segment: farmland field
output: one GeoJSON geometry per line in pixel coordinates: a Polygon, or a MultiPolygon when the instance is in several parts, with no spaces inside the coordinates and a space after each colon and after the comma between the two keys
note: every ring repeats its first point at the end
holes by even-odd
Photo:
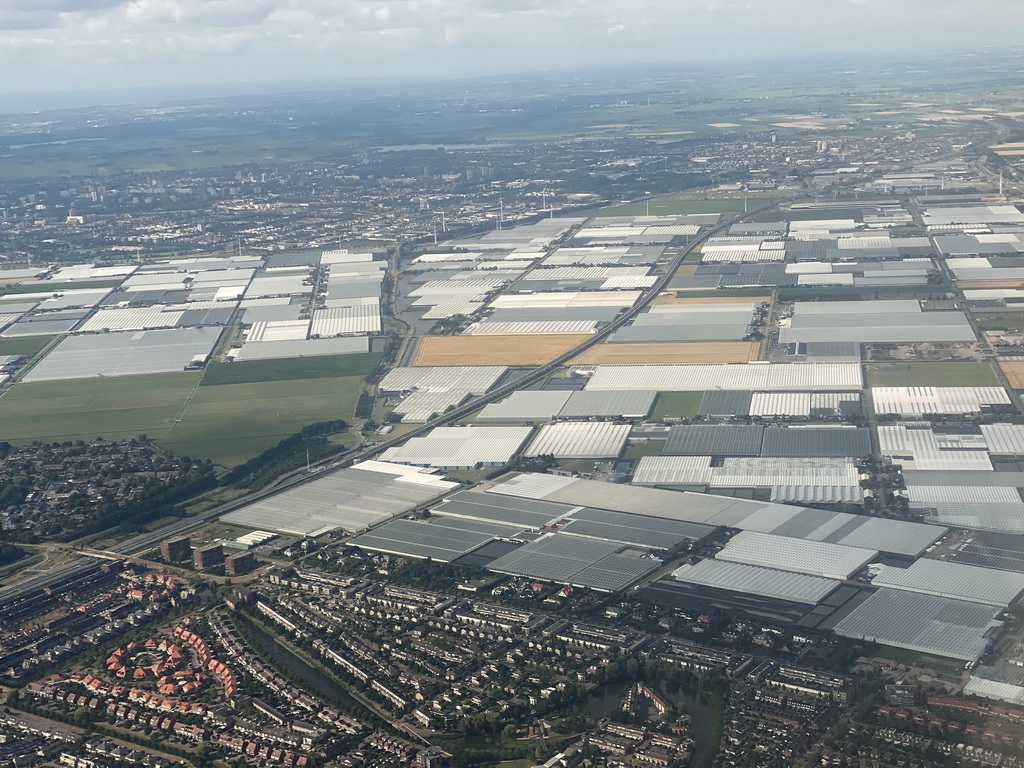
{"type": "Polygon", "coordinates": [[[1011,386],[1016,389],[1024,389],[1024,362],[1004,362],[999,365],[1006,376],[1011,386]]]}
{"type": "Polygon", "coordinates": [[[691,417],[696,415],[703,397],[704,392],[673,392],[659,394],[649,420],[656,421],[669,417],[691,417]]]}
{"type": "Polygon", "coordinates": [[[182,372],[118,377],[107,377],[17,384],[0,397],[0,435],[8,442],[92,440],[99,436],[109,439],[136,437],[143,432],[155,440],[166,433],[178,418],[187,399],[199,380],[199,374],[182,372]]]}
{"type": "Polygon", "coordinates": [[[946,363],[940,362],[872,364],[867,365],[867,379],[869,387],[888,386],[928,386],[973,387],[999,386],[999,382],[991,365],[987,363],[957,362],[946,363]]]}
{"type": "Polygon", "coordinates": [[[23,355],[29,357],[33,356],[45,347],[49,342],[53,340],[54,336],[27,336],[23,337],[0,338],[0,356],[13,355],[23,355]]]}
{"type": "Polygon", "coordinates": [[[367,354],[333,355],[220,363],[214,362],[208,365],[202,381],[202,386],[219,385],[229,385],[260,382],[285,381],[300,379],[329,378],[356,376],[367,376],[375,370],[382,357],[381,353],[365,353],[367,354]]]}
{"type": "Polygon", "coordinates": [[[590,336],[570,334],[540,334],[534,335],[468,336],[427,336],[420,340],[413,366],[476,366],[487,365],[530,366],[541,365],[550,361],[562,353],[584,342],[590,336]]]}
{"type": "Polygon", "coordinates": [[[758,359],[759,344],[752,342],[679,342],[677,343],[642,343],[604,344],[593,347],[571,361],[574,364],[645,364],[668,363],[743,363],[758,359]]]}
{"type": "Polygon", "coordinates": [[[336,419],[352,422],[354,406],[363,381],[362,375],[336,378],[319,378],[199,387],[187,407],[180,423],[156,437],[160,446],[175,453],[201,458],[210,458],[219,463],[232,465],[244,462],[310,423],[336,419]]]}

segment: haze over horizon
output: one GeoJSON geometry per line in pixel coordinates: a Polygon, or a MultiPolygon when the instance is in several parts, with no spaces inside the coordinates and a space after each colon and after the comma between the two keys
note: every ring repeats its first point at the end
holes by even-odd
{"type": "Polygon", "coordinates": [[[285,90],[299,83],[327,82],[354,85],[401,79],[416,81],[548,71],[573,68],[725,62],[769,57],[883,55],[920,51],[954,54],[984,45],[992,49],[1018,44],[1017,32],[1024,24],[1024,5],[987,0],[967,4],[951,0],[615,0],[225,0],[0,0],[0,65],[9,75],[0,86],[0,95],[17,97],[22,106],[41,94],[142,89],[210,94],[252,84],[285,90]]]}

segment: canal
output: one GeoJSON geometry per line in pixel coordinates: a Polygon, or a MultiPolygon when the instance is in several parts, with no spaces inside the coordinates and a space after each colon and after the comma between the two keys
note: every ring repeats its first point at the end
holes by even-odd
{"type": "Polygon", "coordinates": [[[246,635],[254,641],[255,649],[259,654],[271,662],[277,667],[288,672],[316,695],[348,707],[353,707],[370,714],[369,710],[344,687],[297,655],[259,625],[243,617],[236,617],[243,624],[246,635]]]}
{"type": "MultiPolygon", "coordinates": [[[[691,722],[692,737],[694,742],[694,751],[690,764],[695,768],[709,767],[718,751],[711,707],[698,696],[693,696],[681,691],[669,693],[661,686],[661,693],[674,704],[685,703],[691,722]]],[[[614,712],[620,710],[622,697],[629,685],[625,683],[616,683],[605,687],[588,699],[588,712],[595,721],[608,717],[614,712]]]]}

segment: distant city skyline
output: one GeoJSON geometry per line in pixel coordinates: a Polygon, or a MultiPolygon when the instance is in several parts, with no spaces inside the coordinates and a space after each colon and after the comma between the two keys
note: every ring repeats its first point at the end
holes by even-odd
{"type": "Polygon", "coordinates": [[[1024,5],[992,0],[965,3],[955,0],[553,0],[83,0],[0,0],[0,66],[7,76],[0,85],[0,96],[20,95],[15,103],[29,110],[35,95],[132,89],[171,90],[180,95],[243,91],[255,84],[265,90],[290,90],[303,84],[332,83],[349,86],[399,80],[422,81],[579,68],[700,62],[734,62],[763,57],[888,55],[916,51],[953,54],[986,46],[992,51],[1019,44],[1017,32],[1024,23],[1024,5]]]}

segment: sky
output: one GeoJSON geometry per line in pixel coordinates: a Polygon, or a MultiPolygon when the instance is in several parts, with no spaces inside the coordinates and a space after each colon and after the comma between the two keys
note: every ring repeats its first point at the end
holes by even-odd
{"type": "Polygon", "coordinates": [[[0,0],[0,94],[44,94],[52,92],[166,88],[208,90],[230,85],[323,82],[360,86],[380,81],[439,79],[638,64],[680,64],[801,54],[874,55],[920,49],[935,53],[973,48],[1020,45],[1019,30],[1024,28],[1024,4],[1018,0],[597,0],[0,0]]]}

